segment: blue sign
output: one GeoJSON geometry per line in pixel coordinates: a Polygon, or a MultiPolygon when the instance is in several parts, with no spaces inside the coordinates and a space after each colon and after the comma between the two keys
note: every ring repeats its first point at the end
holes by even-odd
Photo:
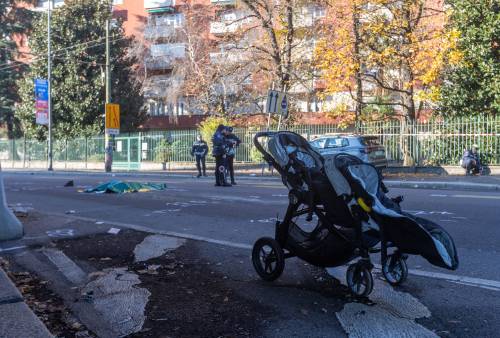
{"type": "Polygon", "coordinates": [[[35,79],[35,100],[40,101],[48,101],[48,81],[44,79],[35,79]]]}
{"type": "Polygon", "coordinates": [[[281,103],[281,107],[282,111],[286,111],[288,107],[288,104],[286,95],[284,95],[281,103]]]}

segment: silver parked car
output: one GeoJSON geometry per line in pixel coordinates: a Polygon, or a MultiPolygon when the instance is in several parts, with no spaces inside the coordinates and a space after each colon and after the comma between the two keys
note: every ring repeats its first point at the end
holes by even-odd
{"type": "Polygon", "coordinates": [[[378,168],[383,168],[387,167],[387,161],[385,147],[381,145],[376,137],[355,135],[325,135],[311,141],[310,143],[320,154],[324,155],[341,153],[345,153],[353,155],[364,161],[372,164],[378,168]]]}

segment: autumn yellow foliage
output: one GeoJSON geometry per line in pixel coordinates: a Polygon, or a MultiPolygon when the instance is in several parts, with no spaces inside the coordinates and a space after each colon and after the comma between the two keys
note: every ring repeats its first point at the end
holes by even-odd
{"type": "Polygon", "coordinates": [[[394,106],[400,111],[402,116],[412,119],[418,114],[416,101],[435,102],[439,100],[443,69],[448,65],[459,63],[463,57],[456,47],[459,34],[456,30],[446,30],[447,15],[444,11],[429,7],[426,0],[403,0],[396,3],[392,0],[331,0],[331,6],[336,29],[326,36],[317,44],[316,55],[316,62],[326,83],[325,96],[348,91],[358,103],[365,104],[379,92],[396,97],[401,96],[406,98],[394,102],[394,106]],[[363,88],[363,98],[356,98],[356,78],[362,78],[363,83],[371,83],[370,89],[363,88]],[[359,19],[357,27],[354,19],[357,15],[359,19]],[[356,47],[359,52],[355,53],[356,47]]]}

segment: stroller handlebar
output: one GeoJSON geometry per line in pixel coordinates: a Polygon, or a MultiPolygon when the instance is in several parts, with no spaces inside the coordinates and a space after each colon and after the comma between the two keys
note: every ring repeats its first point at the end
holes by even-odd
{"type": "Polygon", "coordinates": [[[257,132],[253,138],[253,142],[258,151],[263,155],[265,161],[272,165],[274,165],[274,160],[270,154],[265,150],[261,142],[260,141],[261,138],[274,136],[277,132],[269,131],[264,131],[260,132],[257,132]]]}

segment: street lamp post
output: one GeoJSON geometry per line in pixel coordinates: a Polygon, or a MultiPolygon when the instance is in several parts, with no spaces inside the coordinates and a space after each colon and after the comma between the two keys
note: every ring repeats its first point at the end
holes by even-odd
{"type": "Polygon", "coordinates": [[[53,159],[52,136],[52,111],[51,88],[51,27],[51,8],[54,0],[48,0],[47,31],[47,69],[48,73],[47,77],[48,87],[48,171],[53,171],[53,159]]]}
{"type": "MultiPolygon", "coordinates": [[[[106,76],[105,74],[106,80],[106,96],[105,100],[106,104],[111,103],[111,81],[110,58],[110,44],[109,37],[110,25],[110,21],[108,18],[106,21],[106,27],[105,31],[106,37],[106,76]]],[[[105,130],[105,172],[112,172],[113,152],[113,147],[111,135],[105,130]]]]}

